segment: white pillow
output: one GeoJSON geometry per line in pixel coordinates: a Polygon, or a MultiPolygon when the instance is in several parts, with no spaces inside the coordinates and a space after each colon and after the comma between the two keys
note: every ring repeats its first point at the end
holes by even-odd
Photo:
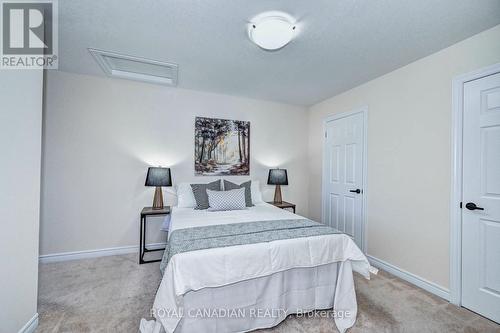
{"type": "Polygon", "coordinates": [[[242,210],[246,209],[245,188],[240,188],[232,190],[224,191],[220,191],[206,190],[208,197],[209,206],[208,211],[221,211],[238,210],[242,210]]]}
{"type": "Polygon", "coordinates": [[[180,183],[177,188],[177,202],[178,200],[177,206],[181,208],[192,208],[196,207],[196,203],[194,195],[190,183],[180,183]]]}
{"type": "Polygon", "coordinates": [[[251,185],[251,195],[252,203],[255,204],[261,203],[263,202],[261,190],[260,192],[260,182],[257,180],[252,180],[251,185]]]}

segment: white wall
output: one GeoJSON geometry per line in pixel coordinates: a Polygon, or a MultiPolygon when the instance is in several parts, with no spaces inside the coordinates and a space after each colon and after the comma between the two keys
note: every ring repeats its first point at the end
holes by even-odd
{"type": "Polygon", "coordinates": [[[451,171],[451,122],[452,80],[454,76],[500,62],[500,25],[367,83],[311,107],[309,115],[309,162],[310,177],[309,199],[309,217],[320,220],[321,214],[321,197],[322,133],[322,121],[328,115],[351,110],[368,105],[368,223],[367,228],[368,254],[424,278],[445,288],[449,286],[449,207],[451,171]]]}
{"type": "Polygon", "coordinates": [[[38,244],[40,194],[40,183],[43,74],[41,70],[1,70],[0,75],[0,197],[0,310],[0,333],[17,332],[35,316],[37,311],[38,244]]]}
{"type": "MultiPolygon", "coordinates": [[[[265,199],[272,200],[274,188],[265,184],[269,167],[280,166],[289,170],[290,185],[282,187],[284,199],[297,203],[298,213],[308,213],[307,138],[307,109],[275,103],[145,84],[137,82],[79,75],[60,72],[49,72],[47,82],[45,117],[43,190],[40,253],[47,254],[134,245],[138,245],[139,229],[139,213],[142,207],[151,205],[154,189],[144,187],[147,166],[171,166],[174,183],[185,181],[206,182],[213,178],[194,176],[194,118],[201,116],[251,121],[251,178],[260,180],[265,191],[265,199]]],[[[149,242],[162,241],[157,226],[153,227],[149,242]]],[[[175,198],[164,188],[167,205],[175,198]]],[[[234,182],[243,181],[247,177],[227,177],[234,182]]]]}

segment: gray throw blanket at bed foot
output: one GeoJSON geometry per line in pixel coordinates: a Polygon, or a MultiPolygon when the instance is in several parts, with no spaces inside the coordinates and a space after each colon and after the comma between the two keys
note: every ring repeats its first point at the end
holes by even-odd
{"type": "Polygon", "coordinates": [[[178,253],[207,249],[241,245],[268,242],[279,240],[334,234],[339,234],[339,231],[331,227],[306,219],[296,219],[292,220],[284,220],[264,221],[207,226],[174,230],[170,236],[160,267],[162,274],[171,258],[178,253]]]}

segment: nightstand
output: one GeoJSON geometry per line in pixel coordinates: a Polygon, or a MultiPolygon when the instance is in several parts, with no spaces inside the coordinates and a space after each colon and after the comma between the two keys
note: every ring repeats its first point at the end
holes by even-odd
{"type": "Polygon", "coordinates": [[[144,207],[141,212],[140,217],[140,236],[139,259],[139,264],[149,263],[161,261],[161,259],[149,260],[144,260],[144,254],[148,252],[162,251],[166,248],[152,249],[147,249],[145,243],[146,245],[145,235],[146,237],[146,232],[147,216],[157,216],[166,215],[170,214],[170,206],[166,206],[162,209],[152,209],[152,207],[144,207]]]}
{"type": "Polygon", "coordinates": [[[283,201],[280,203],[275,202],[271,201],[272,202],[266,202],[268,203],[282,209],[293,209],[293,213],[297,212],[296,211],[296,205],[285,201],[283,201]]]}

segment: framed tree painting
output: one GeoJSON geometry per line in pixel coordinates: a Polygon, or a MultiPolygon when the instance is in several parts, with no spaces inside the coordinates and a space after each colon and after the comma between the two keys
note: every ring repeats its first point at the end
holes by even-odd
{"type": "Polygon", "coordinates": [[[196,117],[195,122],[195,150],[194,155],[196,175],[217,176],[240,175],[250,175],[250,122],[244,121],[196,117]]]}

